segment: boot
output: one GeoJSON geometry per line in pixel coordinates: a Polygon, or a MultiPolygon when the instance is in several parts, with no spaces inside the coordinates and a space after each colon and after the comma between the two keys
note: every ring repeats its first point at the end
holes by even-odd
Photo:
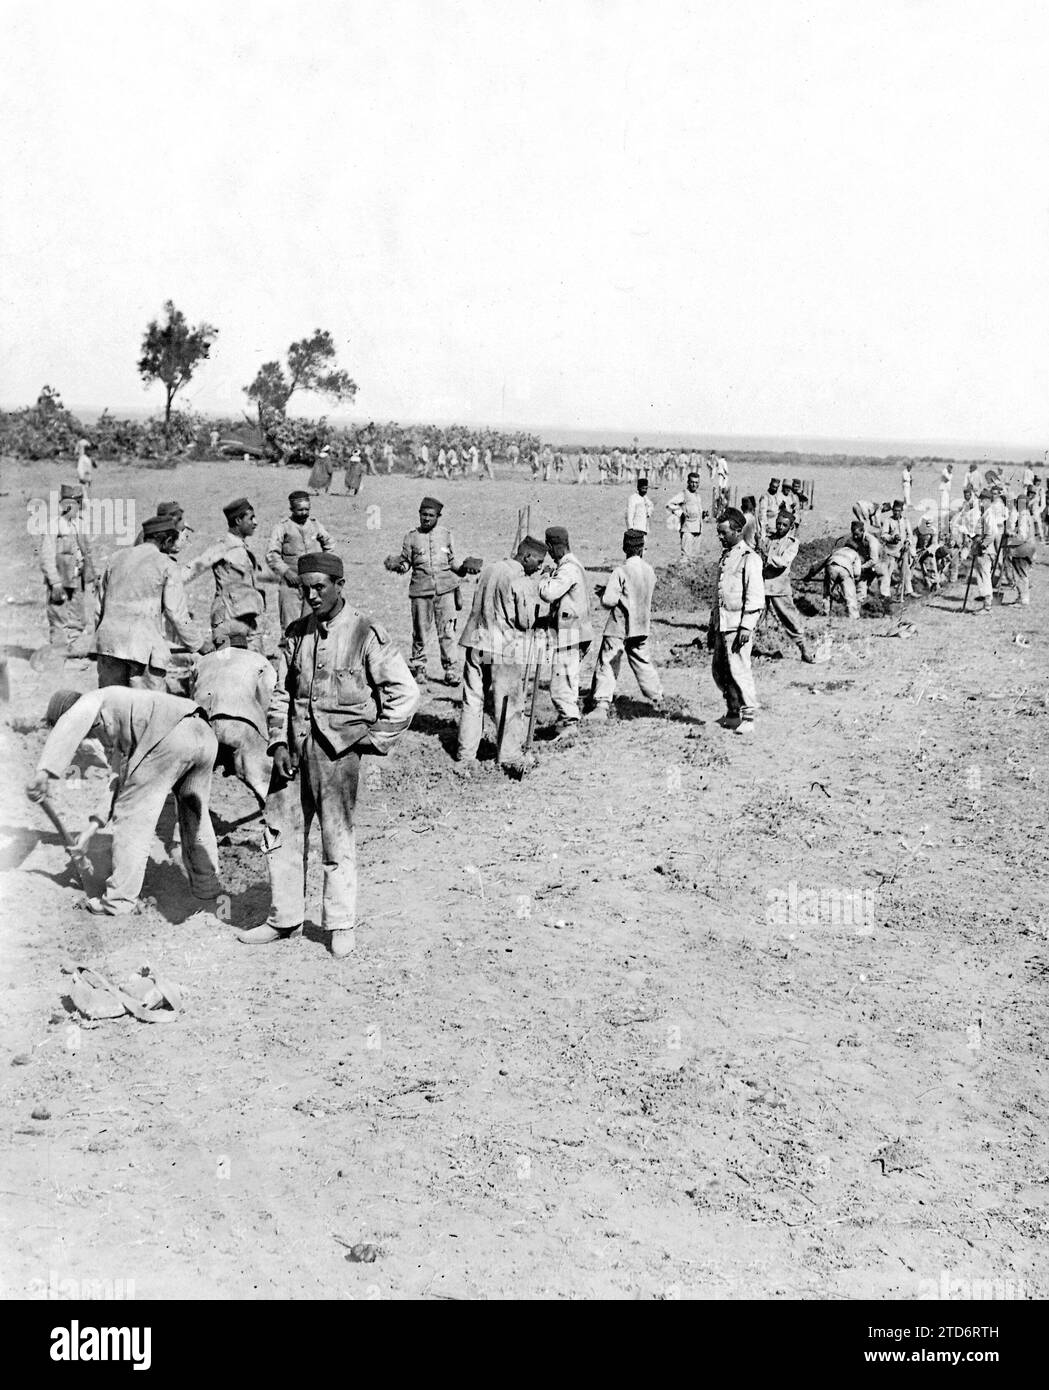
{"type": "Polygon", "coordinates": [[[288,940],[301,930],[301,925],[287,929],[277,928],[265,923],[250,929],[240,930],[236,932],[237,939],[243,944],[254,945],[263,945],[288,940]]]}

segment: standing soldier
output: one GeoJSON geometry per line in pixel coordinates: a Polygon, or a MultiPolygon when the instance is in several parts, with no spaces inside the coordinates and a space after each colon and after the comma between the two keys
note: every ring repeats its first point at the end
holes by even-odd
{"type": "Polygon", "coordinates": [[[389,475],[393,473],[395,461],[395,452],[394,447],[391,441],[387,440],[382,444],[382,455],[385,465],[386,474],[389,475]]]}
{"type": "Polygon", "coordinates": [[[494,481],[495,477],[493,463],[493,451],[490,445],[486,445],[483,456],[483,472],[482,476],[494,481]]]}
{"type": "Polygon", "coordinates": [[[770,478],[766,493],[761,495],[757,504],[757,526],[759,535],[767,540],[771,539],[776,530],[776,522],[781,500],[779,492],[779,480],[775,478],[770,478]]]}
{"type": "Polygon", "coordinates": [[[78,454],[76,466],[78,481],[85,495],[89,495],[92,478],[94,473],[97,469],[97,463],[88,456],[89,441],[81,438],[78,442],[78,454]]]}
{"type": "Polygon", "coordinates": [[[914,550],[913,535],[909,520],[904,516],[904,503],[901,498],[893,501],[891,513],[882,519],[882,549],[889,562],[889,575],[885,585],[885,599],[891,598],[891,580],[896,564],[900,565],[901,587],[901,596],[915,597],[911,577],[911,560],[914,550]]]}
{"type": "Polygon", "coordinates": [[[1030,510],[1030,500],[1027,491],[1021,491],[1018,495],[1016,504],[1017,508],[1010,534],[1006,538],[1005,553],[1016,583],[1018,603],[1025,606],[1030,605],[1030,571],[1035,552],[1033,520],[1030,510]]]}
{"type": "Polygon", "coordinates": [[[581,448],[577,457],[577,469],[576,484],[587,484],[589,480],[590,458],[588,451],[584,448],[581,448]]]}
{"type": "Polygon", "coordinates": [[[280,627],[282,634],[292,620],[303,615],[304,607],[301,584],[298,574],[297,561],[301,555],[318,551],[327,552],[332,549],[332,539],[323,524],[310,516],[311,499],[307,491],[297,490],[289,494],[290,517],[274,526],[266,553],[266,562],[279,580],[278,598],[280,627]]]}
{"type": "Polygon", "coordinates": [[[666,509],[677,515],[679,523],[680,553],[682,559],[691,559],[698,555],[702,531],[703,511],[700,491],[701,483],[701,475],[695,472],[689,472],[685,490],[671,498],[666,504],[666,509]]]}
{"type": "Polygon", "coordinates": [[[953,476],[953,466],[952,462],[947,462],[941,472],[938,487],[938,534],[945,538],[949,536],[951,515],[951,491],[953,476]]]}
{"type": "Polygon", "coordinates": [[[482,734],[485,706],[491,706],[497,733],[496,762],[509,770],[523,770],[524,706],[530,647],[526,635],[535,626],[536,593],[532,578],[546,557],[546,546],[540,541],[528,536],[520,543],[515,558],[495,561],[481,571],[467,623],[459,643],[465,650],[457,759],[465,774],[472,770],[482,734]]]}
{"type": "Polygon", "coordinates": [[[803,661],[810,664],[814,659],[807,646],[802,621],[794,602],[790,571],[798,552],[799,544],[788,513],[781,511],[778,516],[775,533],[766,550],[762,574],[766,613],[771,612],[798,648],[803,661]]]}
{"type": "Polygon", "coordinates": [[[901,476],[901,484],[904,506],[909,507],[911,503],[911,491],[913,478],[910,460],[905,460],[903,464],[901,476]]]}
{"type": "Polygon", "coordinates": [[[558,716],[555,727],[555,737],[577,730],[580,718],[579,695],[579,675],[581,660],[593,637],[585,568],[571,552],[567,529],[556,526],[548,528],[545,533],[547,551],[554,562],[554,570],[539,583],[539,598],[551,607],[544,626],[552,631],[555,647],[552,657],[550,695],[558,716]]]}
{"type": "Polygon", "coordinates": [[[418,680],[426,679],[426,648],[430,630],[436,626],[445,683],[453,687],[459,684],[456,662],[456,613],[460,605],[459,578],[469,572],[477,573],[481,565],[469,559],[457,566],[454,557],[454,541],[449,528],[438,521],[444,505],[434,497],[424,497],[419,507],[419,526],[405,535],[400,556],[387,556],[383,564],[388,571],[401,574],[411,571],[409,590],[413,639],[410,665],[413,676],[418,680]]]}
{"type": "Polygon", "coordinates": [[[655,571],[643,557],[646,535],[639,530],[626,529],[623,539],[624,563],[613,570],[608,583],[600,592],[601,604],[609,611],[601,641],[591,689],[592,709],[587,717],[598,721],[607,719],[624,652],[643,696],[658,710],[663,710],[664,697],[659,675],[648,654],[652,596],[656,581],[655,571]]]}
{"type": "Polygon", "coordinates": [[[738,509],[727,507],[716,528],[723,550],[718,571],[716,596],[708,624],[707,645],[713,653],[712,676],[726,702],[725,727],[733,726],[738,735],[752,732],[755,713],[759,707],[751,669],[751,643],[754,630],[765,606],[761,559],[742,540],[745,517],[738,509]]]}
{"type": "Polygon", "coordinates": [[[252,505],[246,498],[237,498],[223,508],[228,527],[227,534],[186,567],[183,577],[186,583],[191,582],[210,568],[214,573],[215,593],[211,611],[212,636],[217,645],[228,636],[230,622],[243,626],[248,635],[249,650],[264,651],[265,634],[260,625],[265,609],[265,598],[258,585],[259,563],[246,542],[258,526],[252,505]]]}
{"type": "Polygon", "coordinates": [[[46,611],[50,644],[72,646],[84,633],[86,621],[84,596],[86,587],[96,580],[92,557],[80,508],[83,492],[79,485],[61,484],[58,517],[48,518],[48,526],[40,540],[39,557],[46,584],[46,611]]]}
{"type": "Polygon", "coordinates": [[[997,522],[997,514],[994,508],[994,494],[989,488],[980,492],[980,514],[979,529],[973,544],[975,555],[974,572],[977,588],[975,610],[976,614],[989,613],[993,602],[992,575],[993,562],[997,554],[1000,532],[997,522]]]}
{"type": "Polygon", "coordinates": [[[144,543],[116,551],[108,563],[99,589],[99,619],[89,651],[96,659],[99,687],[118,686],[162,692],[171,657],[164,624],[166,619],[178,641],[192,652],[200,649],[201,637],[189,614],[179,570],[172,554],[178,542],[178,523],[169,516],[148,518],[143,525],[144,543]]]}
{"type": "Polygon", "coordinates": [[[647,536],[654,503],[648,495],[649,481],[647,477],[639,477],[636,483],[635,490],[628,499],[626,510],[626,529],[641,532],[647,536]]]}
{"type": "Polygon", "coordinates": [[[267,923],[237,934],[240,941],[254,946],[288,938],[303,926],[310,826],[319,819],[324,878],[322,927],[331,933],[330,954],[339,959],[353,951],[358,886],[354,818],[362,754],[385,755],[409,726],[421,697],[403,658],[382,627],[349,606],[344,599],[343,562],[330,552],[301,556],[297,563],[309,615],[293,622],[280,643],[275,684],[268,711],[269,749],[273,759],[273,775],[265,810],[264,844],[271,883],[272,905],[267,923]]]}

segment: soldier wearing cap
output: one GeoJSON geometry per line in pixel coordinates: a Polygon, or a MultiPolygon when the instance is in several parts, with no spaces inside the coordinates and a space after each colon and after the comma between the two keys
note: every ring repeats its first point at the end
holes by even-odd
{"type": "Polygon", "coordinates": [[[336,555],[321,552],[300,557],[297,566],[309,614],[291,623],[279,646],[276,682],[268,709],[269,751],[273,759],[273,773],[265,809],[264,843],[270,875],[272,906],[267,923],[237,934],[244,944],[267,944],[292,936],[304,923],[309,830],[314,819],[319,820],[324,877],[322,926],[331,933],[331,954],[342,958],[353,949],[358,879],[353,819],[362,755],[385,755],[407,729],[420,701],[419,691],[402,656],[382,627],[349,606],[343,595],[343,563],[336,555]]]}
{"type": "Polygon", "coordinates": [[[290,517],[277,524],[272,531],[266,553],[267,564],[280,581],[278,593],[279,617],[281,632],[285,630],[291,621],[303,615],[304,605],[297,567],[298,558],[304,554],[318,552],[329,552],[332,548],[331,536],[321,522],[310,516],[311,502],[309,492],[297,490],[289,494],[290,517]]]}
{"type": "Polygon", "coordinates": [[[252,505],[246,498],[237,498],[223,508],[228,527],[227,534],[186,567],[183,572],[184,581],[189,583],[210,569],[214,573],[215,593],[211,610],[212,638],[216,645],[222,645],[230,622],[242,625],[248,636],[248,645],[251,650],[264,652],[265,636],[261,623],[265,610],[265,598],[258,584],[259,564],[247,543],[257,526],[252,505]]]}
{"type": "Polygon", "coordinates": [[[659,675],[649,656],[648,643],[651,621],[652,596],[656,581],[655,571],[643,557],[646,537],[640,529],[627,529],[623,537],[624,563],[614,569],[607,584],[598,591],[601,603],[608,613],[599,649],[591,690],[592,708],[587,718],[598,720],[607,719],[624,652],[643,696],[658,710],[663,709],[663,693],[659,675]]]}
{"type": "Polygon", "coordinates": [[[798,648],[803,662],[811,663],[814,659],[806,643],[803,623],[794,601],[791,580],[791,568],[799,549],[797,535],[786,512],[779,512],[773,537],[766,547],[762,574],[765,599],[765,615],[771,613],[798,648]]]}
{"type": "Polygon", "coordinates": [[[509,770],[521,770],[524,734],[524,697],[531,647],[527,635],[534,626],[538,600],[533,578],[547,555],[544,543],[526,536],[513,558],[495,561],[481,570],[470,614],[459,643],[465,650],[462,696],[458,735],[457,761],[465,770],[473,767],[482,733],[486,705],[491,709],[497,730],[496,761],[509,770]]]}
{"type": "Polygon", "coordinates": [[[88,454],[89,443],[88,439],[79,439],[78,444],[78,455],[76,464],[78,483],[85,493],[89,492],[93,474],[97,469],[97,464],[88,454]]]}
{"type": "Polygon", "coordinates": [[[50,520],[39,546],[39,558],[46,584],[46,610],[50,643],[57,645],[72,645],[84,632],[86,622],[84,592],[87,586],[94,583],[96,578],[89,542],[81,512],[82,488],[78,485],[61,484],[58,516],[50,520]]]}
{"type": "Polygon", "coordinates": [[[169,517],[151,517],[143,523],[144,544],[117,550],[107,565],[99,588],[99,619],[89,650],[96,660],[99,687],[116,685],[149,690],[163,690],[171,654],[164,623],[168,623],[178,641],[192,651],[200,650],[201,636],[190,616],[178,568],[173,556],[178,536],[177,524],[169,517]]]}
{"type": "Polygon", "coordinates": [[[409,590],[412,629],[411,672],[417,680],[426,678],[426,649],[430,630],[436,626],[445,683],[456,687],[459,682],[456,660],[456,614],[460,605],[459,579],[471,569],[476,573],[479,567],[455,564],[454,541],[450,529],[439,520],[444,505],[434,497],[424,497],[419,507],[419,526],[405,535],[400,556],[388,555],[383,563],[388,571],[401,574],[411,571],[409,590]]]}
{"type": "Polygon", "coordinates": [[[775,530],[776,520],[780,507],[781,499],[779,489],[779,480],[775,478],[770,478],[767,490],[758,500],[757,507],[757,527],[759,538],[770,539],[775,530]]]}
{"type": "MultiPolygon", "coordinates": [[[[219,896],[217,843],[209,812],[209,793],[218,744],[200,707],[192,701],[157,690],[110,685],[88,693],[62,692],[61,702],[48,708],[56,718],[27,791],[31,800],[42,800],[72,762],[82,741],[90,737],[99,739],[108,752],[116,777],[112,814],[112,867],[102,898],[89,898],[86,905],[92,912],[114,916],[132,913],[141,890],[153,838],[169,792],[175,799],[183,863],[194,897],[210,900],[219,896]]],[[[152,546],[124,549],[122,556],[140,559],[152,546]]]]}
{"type": "MultiPolygon", "coordinates": [[[[183,522],[184,510],[181,504],[176,501],[163,501],[157,503],[154,514],[159,517],[166,517],[171,519],[176,525],[178,536],[177,543],[172,553],[177,554],[182,548],[188,534],[194,530],[183,522]]],[[[133,544],[140,545],[145,537],[141,526],[133,544]]]]}
{"type": "Polygon", "coordinates": [[[691,471],[687,476],[686,489],[673,497],[665,504],[666,510],[677,516],[679,526],[680,554],[682,559],[691,559],[698,555],[703,523],[703,510],[700,492],[701,475],[691,471]]]}
{"type": "Polygon", "coordinates": [[[742,538],[745,518],[738,509],[728,507],[718,524],[718,534],[723,549],[718,571],[715,602],[711,611],[707,635],[708,649],[713,651],[712,676],[726,702],[725,727],[734,727],[737,735],[751,732],[758,703],[751,668],[752,635],[766,604],[760,557],[745,544],[742,538]]]}
{"type": "Polygon", "coordinates": [[[902,498],[893,501],[891,512],[881,520],[881,532],[882,550],[888,561],[888,576],[883,582],[884,598],[889,599],[892,576],[897,563],[900,567],[901,595],[907,597],[914,597],[911,573],[911,562],[915,548],[912,527],[904,513],[905,507],[902,498]]]}
{"type": "Polygon", "coordinates": [[[580,719],[579,694],[579,674],[582,656],[588,648],[593,637],[589,606],[588,583],[584,566],[571,552],[568,533],[564,527],[548,527],[545,533],[547,551],[554,563],[553,571],[539,582],[539,598],[551,607],[543,626],[551,631],[554,645],[550,693],[558,717],[555,726],[555,736],[576,730],[580,719]]]}
{"type": "Polygon", "coordinates": [[[993,562],[998,550],[1001,533],[994,504],[994,492],[989,488],[985,488],[979,493],[980,509],[979,528],[973,542],[975,556],[973,570],[977,591],[974,610],[977,614],[989,613],[993,602],[992,577],[993,562]]]}

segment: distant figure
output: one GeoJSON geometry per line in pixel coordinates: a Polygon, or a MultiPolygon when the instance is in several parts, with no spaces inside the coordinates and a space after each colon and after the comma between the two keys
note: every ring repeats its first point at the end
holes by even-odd
{"type": "Polygon", "coordinates": [[[354,496],[359,493],[364,473],[364,464],[360,450],[354,450],[345,467],[345,483],[347,493],[354,496]]]}
{"type": "Polygon", "coordinates": [[[334,471],[334,462],[331,457],[330,447],[325,445],[318,453],[312,466],[307,485],[314,493],[329,492],[334,471]]]}
{"type": "Polygon", "coordinates": [[[97,468],[97,463],[88,456],[89,441],[81,438],[78,442],[78,455],[76,465],[77,477],[86,497],[89,491],[93,473],[97,468]]]}

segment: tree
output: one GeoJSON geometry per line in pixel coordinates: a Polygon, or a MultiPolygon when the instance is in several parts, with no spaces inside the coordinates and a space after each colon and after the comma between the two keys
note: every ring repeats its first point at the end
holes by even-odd
{"type": "Polygon", "coordinates": [[[357,385],[346,371],[335,366],[336,349],[330,331],[317,329],[312,336],[293,343],[288,349],[286,370],[277,360],[264,363],[259,369],[253,382],[244,389],[247,396],[256,403],[261,428],[267,429],[267,415],[283,419],[293,393],[298,390],[309,391],[340,403],[353,401],[357,392],[357,385]]]}
{"type": "Polygon", "coordinates": [[[191,329],[182,312],[169,299],[164,307],[167,318],[163,324],[155,320],[148,325],[142,344],[142,355],[138,364],[138,371],[147,387],[158,381],[163,383],[166,392],[164,421],[165,435],[169,429],[172,406],[176,394],[191,378],[198,363],[208,358],[213,341],[218,335],[218,330],[205,322],[191,329]]]}

